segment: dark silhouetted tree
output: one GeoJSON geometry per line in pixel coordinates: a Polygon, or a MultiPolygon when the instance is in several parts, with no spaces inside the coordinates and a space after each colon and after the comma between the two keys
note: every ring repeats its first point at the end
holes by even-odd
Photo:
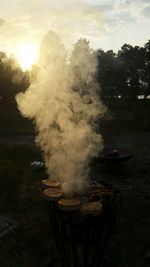
{"type": "Polygon", "coordinates": [[[125,94],[127,98],[134,99],[138,98],[138,96],[141,92],[141,88],[143,87],[142,81],[143,77],[144,59],[145,53],[144,48],[137,46],[134,47],[129,44],[124,44],[118,52],[118,58],[122,66],[123,66],[127,89],[125,94]]]}
{"type": "Polygon", "coordinates": [[[105,99],[115,98],[116,99],[119,95],[123,96],[126,86],[125,76],[124,67],[119,60],[116,55],[112,50],[105,52],[103,50],[99,49],[96,53],[98,58],[98,80],[102,88],[102,97],[105,99]]]}
{"type": "Polygon", "coordinates": [[[1,52],[0,53],[0,93],[1,101],[10,104],[15,103],[15,96],[18,92],[23,91],[29,86],[29,76],[27,72],[23,72],[21,68],[16,60],[14,56],[7,57],[5,53],[1,52]]]}
{"type": "Polygon", "coordinates": [[[100,89],[97,83],[97,86],[96,84],[97,60],[96,56],[93,49],[91,49],[89,45],[89,41],[83,38],[81,38],[74,44],[72,52],[70,56],[70,65],[69,65],[72,72],[71,76],[73,79],[73,84],[74,88],[72,89],[79,91],[81,95],[86,95],[87,92],[88,94],[88,90],[91,90],[91,84],[93,84],[93,88],[94,88],[100,92],[100,89]]]}
{"type": "Polygon", "coordinates": [[[144,47],[145,51],[145,63],[144,68],[142,73],[143,75],[142,77],[143,91],[144,96],[147,97],[149,94],[150,96],[150,39],[145,45],[144,47]]]}

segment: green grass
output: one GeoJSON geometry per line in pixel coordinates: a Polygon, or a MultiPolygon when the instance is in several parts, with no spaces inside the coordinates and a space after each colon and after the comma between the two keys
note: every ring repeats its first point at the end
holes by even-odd
{"type": "Polygon", "coordinates": [[[0,245],[0,266],[46,266],[46,262],[48,262],[55,256],[55,243],[53,238],[53,234],[51,230],[48,213],[42,196],[41,179],[46,177],[45,170],[39,171],[32,170],[30,164],[32,160],[40,160],[41,158],[39,151],[24,146],[10,147],[1,144],[0,151],[0,194],[0,214],[9,216],[19,223],[17,229],[7,236],[2,238],[0,245]]]}
{"type": "Polygon", "coordinates": [[[108,111],[107,116],[108,120],[104,119],[102,122],[102,126],[108,130],[109,129],[115,129],[116,132],[122,133],[130,131],[145,132],[150,131],[150,101],[148,100],[142,100],[128,101],[127,100],[123,101],[106,103],[108,107],[108,111]]]}
{"type": "Polygon", "coordinates": [[[22,117],[19,111],[15,105],[6,105],[5,103],[1,103],[0,101],[0,119],[1,123],[0,132],[0,137],[15,136],[34,135],[35,133],[33,122],[29,120],[22,117]]]}
{"type": "MultiPolygon", "coordinates": [[[[98,178],[117,185],[123,183],[127,184],[128,189],[122,190],[123,200],[123,207],[118,215],[117,220],[116,229],[106,252],[106,256],[110,261],[115,262],[115,267],[149,267],[146,256],[150,250],[149,246],[150,234],[150,216],[149,212],[150,200],[149,193],[150,195],[150,170],[149,166],[150,158],[150,144],[148,135],[149,127],[143,128],[142,116],[148,121],[147,114],[149,110],[149,106],[140,102],[134,106],[122,104],[113,104],[109,107],[115,116],[115,120],[103,122],[103,129],[105,143],[119,143],[131,149],[134,157],[128,162],[123,164],[119,167],[115,166],[108,167],[97,164],[93,165],[93,175],[98,178]],[[127,124],[128,118],[125,119],[125,113],[127,109],[133,116],[129,125],[127,124]],[[148,195],[136,194],[142,191],[146,191],[148,195]],[[137,123],[133,125],[133,117],[137,123]],[[140,113],[141,120],[137,119],[140,113]],[[143,153],[141,158],[139,153],[143,153]],[[132,186],[131,190],[128,186],[132,186]]],[[[48,213],[42,194],[41,180],[47,177],[45,170],[36,171],[31,168],[30,163],[35,160],[42,160],[40,150],[33,146],[6,144],[0,144],[0,214],[5,215],[15,220],[19,223],[18,227],[9,234],[0,239],[0,267],[46,267],[49,262],[55,257],[57,253],[48,213]]],[[[34,135],[34,130],[31,122],[22,118],[17,111],[11,107],[6,107],[2,106],[0,110],[1,127],[0,134],[1,137],[23,135],[34,135]]]]}

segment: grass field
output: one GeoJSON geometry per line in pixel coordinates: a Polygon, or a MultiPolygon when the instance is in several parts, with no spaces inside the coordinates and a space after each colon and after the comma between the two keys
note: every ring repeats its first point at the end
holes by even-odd
{"type": "MultiPolygon", "coordinates": [[[[11,136],[33,136],[35,133],[33,125],[29,120],[23,119],[14,107],[0,105],[0,119],[1,123],[0,134],[0,214],[11,218],[15,220],[19,223],[18,227],[11,232],[0,239],[0,267],[46,267],[51,260],[57,255],[57,252],[52,231],[50,226],[49,215],[42,194],[41,180],[47,177],[44,169],[37,171],[31,168],[30,163],[35,160],[42,160],[40,150],[33,145],[29,144],[14,143],[11,138],[9,143],[4,141],[7,136],[7,142],[11,136]]],[[[104,143],[116,147],[120,146],[129,150],[133,155],[131,160],[119,166],[105,166],[95,163],[92,169],[93,176],[113,184],[117,187],[123,185],[121,190],[123,197],[123,207],[118,215],[116,229],[106,252],[106,257],[117,267],[148,267],[150,258],[148,256],[150,253],[150,215],[149,211],[150,201],[150,170],[149,166],[150,160],[150,107],[149,102],[140,102],[132,103],[118,103],[108,104],[112,119],[110,120],[103,120],[100,128],[104,138],[104,143]]]]}

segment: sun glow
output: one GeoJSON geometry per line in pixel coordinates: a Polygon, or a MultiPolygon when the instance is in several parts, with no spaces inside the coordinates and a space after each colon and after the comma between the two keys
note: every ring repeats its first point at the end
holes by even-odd
{"type": "Polygon", "coordinates": [[[38,47],[32,44],[28,43],[21,45],[16,56],[17,56],[17,58],[23,70],[30,69],[31,69],[32,65],[36,60],[38,56],[38,47]]]}

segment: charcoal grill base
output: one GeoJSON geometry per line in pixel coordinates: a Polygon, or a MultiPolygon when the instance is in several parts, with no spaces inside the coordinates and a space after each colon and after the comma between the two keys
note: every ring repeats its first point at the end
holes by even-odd
{"type": "MultiPolygon", "coordinates": [[[[49,211],[51,224],[54,234],[59,256],[57,260],[62,267],[98,267],[103,266],[103,259],[105,250],[113,233],[115,226],[116,216],[116,212],[114,208],[110,207],[105,208],[101,215],[97,216],[85,216],[79,212],[72,212],[70,213],[62,211],[58,208],[57,203],[47,201],[49,211]]],[[[48,266],[58,266],[55,262],[48,266]]]]}

